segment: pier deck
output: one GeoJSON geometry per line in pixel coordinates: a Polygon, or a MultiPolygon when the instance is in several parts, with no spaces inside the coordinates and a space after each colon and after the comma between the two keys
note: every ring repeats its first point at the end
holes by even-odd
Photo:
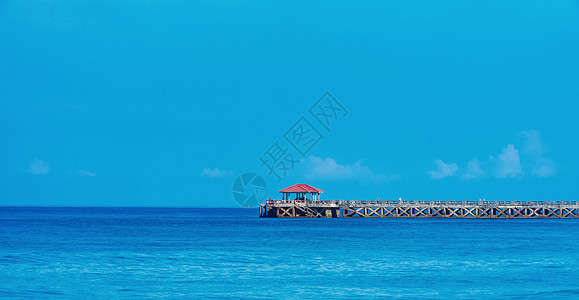
{"type": "Polygon", "coordinates": [[[501,219],[556,218],[579,218],[579,201],[573,201],[377,201],[333,200],[320,201],[304,200],[268,200],[266,204],[261,204],[259,208],[259,217],[284,218],[352,218],[360,217],[393,218],[488,218],[501,219]]]}

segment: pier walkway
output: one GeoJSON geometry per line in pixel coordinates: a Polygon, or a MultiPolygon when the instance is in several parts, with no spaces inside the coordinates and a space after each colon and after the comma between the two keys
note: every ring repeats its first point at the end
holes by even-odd
{"type": "Polygon", "coordinates": [[[482,218],[501,219],[554,218],[579,218],[579,201],[573,201],[377,201],[335,200],[268,200],[266,204],[260,204],[259,211],[259,217],[284,218],[348,218],[365,217],[388,218],[482,218]]]}

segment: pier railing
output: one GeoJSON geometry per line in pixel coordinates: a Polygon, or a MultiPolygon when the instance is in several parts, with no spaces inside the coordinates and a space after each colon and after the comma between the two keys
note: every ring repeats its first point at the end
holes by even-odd
{"type": "Polygon", "coordinates": [[[401,200],[397,201],[383,200],[270,200],[260,206],[260,217],[267,217],[289,218],[304,217],[316,218],[321,217],[333,218],[340,217],[348,218],[355,217],[376,217],[393,218],[408,217],[412,218],[421,217],[481,218],[579,218],[579,201],[415,201],[401,200]]]}
{"type": "Polygon", "coordinates": [[[579,205],[579,201],[413,201],[403,200],[399,201],[383,200],[309,200],[273,200],[271,199],[266,201],[266,205],[271,206],[286,206],[298,205],[318,207],[329,207],[352,206],[403,206],[426,205],[460,206],[526,206],[549,205],[569,205],[574,206],[579,205]]]}

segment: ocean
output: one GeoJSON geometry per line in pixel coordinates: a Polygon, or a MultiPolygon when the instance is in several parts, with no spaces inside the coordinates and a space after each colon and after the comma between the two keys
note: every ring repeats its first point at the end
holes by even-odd
{"type": "Polygon", "coordinates": [[[66,208],[0,207],[0,298],[103,298],[241,298],[245,299],[280,298],[331,298],[354,299],[367,297],[416,298],[538,298],[579,299],[579,219],[544,219],[512,220],[464,219],[259,219],[257,208],[219,209],[175,208],[66,208]]]}

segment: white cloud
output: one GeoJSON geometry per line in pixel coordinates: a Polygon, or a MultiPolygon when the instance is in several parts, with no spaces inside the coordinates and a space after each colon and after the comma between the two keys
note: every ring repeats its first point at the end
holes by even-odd
{"type": "Polygon", "coordinates": [[[533,168],[532,173],[534,176],[541,177],[552,177],[556,175],[556,171],[555,168],[547,164],[543,164],[535,168],[533,168]]]}
{"type": "Polygon", "coordinates": [[[360,161],[353,164],[347,164],[343,165],[338,163],[333,159],[328,157],[324,159],[311,155],[305,160],[305,177],[309,179],[342,180],[353,179],[365,182],[372,182],[376,183],[385,182],[397,178],[397,175],[389,175],[377,174],[367,166],[363,166],[360,161]]]}
{"type": "Polygon", "coordinates": [[[49,165],[45,162],[41,160],[35,159],[29,166],[28,170],[26,171],[28,172],[35,175],[45,175],[49,173],[50,169],[49,165]]]}
{"type": "Polygon", "coordinates": [[[447,164],[442,161],[441,159],[434,161],[434,163],[436,166],[436,170],[432,170],[427,172],[430,176],[431,178],[436,179],[441,179],[454,175],[458,169],[458,165],[455,163],[451,163],[447,164]]]}
{"type": "Polygon", "coordinates": [[[490,156],[488,160],[480,161],[476,158],[471,159],[464,168],[459,168],[457,164],[453,163],[447,164],[440,160],[434,161],[438,169],[427,173],[434,179],[440,179],[458,174],[460,174],[462,180],[471,180],[477,178],[486,177],[488,173],[499,179],[510,178],[519,178],[525,175],[540,177],[551,177],[556,175],[556,171],[554,162],[545,156],[547,150],[541,139],[540,133],[534,129],[530,131],[524,131],[519,134],[522,138],[521,149],[517,149],[514,144],[508,144],[497,157],[490,156]]]}
{"type": "Polygon", "coordinates": [[[463,172],[461,178],[465,180],[470,180],[483,177],[486,175],[486,171],[482,170],[481,163],[478,159],[474,158],[475,159],[472,159],[468,162],[466,167],[463,172]]]}
{"type": "Polygon", "coordinates": [[[69,175],[74,176],[72,175],[82,176],[93,177],[97,176],[97,174],[91,171],[80,169],[74,168],[76,167],[71,167],[69,170],[69,175]]]}
{"type": "Polygon", "coordinates": [[[213,178],[217,178],[230,176],[234,174],[234,172],[230,170],[221,170],[217,168],[212,168],[214,169],[208,168],[204,168],[200,174],[202,177],[213,178]]]}
{"type": "Polygon", "coordinates": [[[77,170],[76,173],[81,176],[87,176],[92,177],[96,176],[96,173],[85,170],[77,170]]]}
{"type": "Polygon", "coordinates": [[[515,178],[523,175],[520,159],[519,152],[512,144],[508,144],[507,147],[502,150],[501,154],[498,155],[496,167],[495,171],[498,178],[515,178]]]}
{"type": "Polygon", "coordinates": [[[523,157],[528,160],[530,169],[533,176],[540,177],[551,177],[556,175],[556,172],[553,161],[550,159],[545,157],[545,153],[547,152],[546,148],[543,143],[539,132],[535,130],[530,131],[524,131],[520,133],[524,137],[522,152],[523,157]]]}

